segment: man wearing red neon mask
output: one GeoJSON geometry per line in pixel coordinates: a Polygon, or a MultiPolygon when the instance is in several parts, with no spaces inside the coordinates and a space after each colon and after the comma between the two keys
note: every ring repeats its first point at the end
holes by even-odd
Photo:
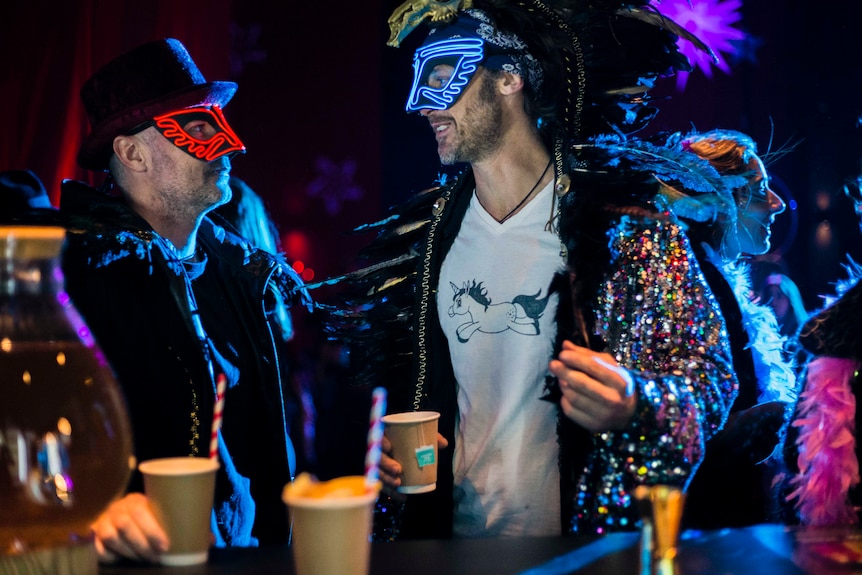
{"type": "MultiPolygon", "coordinates": [[[[216,376],[224,374],[228,383],[222,428],[218,440],[220,462],[211,528],[217,546],[247,546],[288,541],[288,526],[279,493],[295,472],[295,454],[288,434],[283,386],[285,357],[273,338],[277,294],[290,303],[307,303],[301,281],[286,262],[252,247],[212,210],[230,199],[231,158],[246,149],[221,112],[238,88],[234,82],[207,82],[181,43],[170,39],[146,44],[111,61],[86,81],[81,94],[92,128],[79,150],[78,163],[88,169],[110,172],[102,191],[71,180],[63,183],[61,211],[71,222],[63,263],[67,289],[115,371],[127,399],[138,461],[167,456],[208,456],[216,376]]],[[[150,512],[136,473],[128,492],[94,522],[97,548],[103,561],[119,557],[155,562],[171,543],[150,512]]]]}

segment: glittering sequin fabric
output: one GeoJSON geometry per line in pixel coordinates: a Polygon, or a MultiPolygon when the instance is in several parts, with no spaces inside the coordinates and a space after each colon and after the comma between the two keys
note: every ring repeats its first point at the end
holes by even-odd
{"type": "Polygon", "coordinates": [[[614,265],[598,296],[596,331],[608,344],[610,353],[634,375],[638,396],[637,413],[627,429],[593,435],[593,445],[576,489],[575,514],[570,525],[574,532],[607,532],[634,528],[638,518],[630,497],[636,485],[644,483],[686,486],[703,454],[705,442],[722,426],[736,392],[724,324],[713,296],[704,286],[697,263],[690,257],[691,250],[678,225],[668,220],[643,220],[625,217],[608,232],[614,265]]]}

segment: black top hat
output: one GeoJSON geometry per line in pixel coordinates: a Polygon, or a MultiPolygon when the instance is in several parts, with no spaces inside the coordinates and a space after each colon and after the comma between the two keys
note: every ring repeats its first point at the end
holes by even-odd
{"type": "Polygon", "coordinates": [[[206,104],[224,106],[236,92],[237,83],[225,81],[207,82],[182,43],[174,39],[165,39],[143,45],[109,62],[88,79],[81,91],[81,97],[88,114],[92,130],[84,140],[78,155],[78,164],[85,168],[95,170],[107,169],[112,152],[113,139],[160,114],[188,107],[206,104]]]}

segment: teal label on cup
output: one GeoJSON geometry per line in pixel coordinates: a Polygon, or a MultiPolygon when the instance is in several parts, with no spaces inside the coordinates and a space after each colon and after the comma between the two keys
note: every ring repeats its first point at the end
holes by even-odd
{"type": "Polygon", "coordinates": [[[435,464],[435,454],[433,445],[426,445],[420,447],[415,450],[418,466],[421,468],[427,465],[435,464]]]}

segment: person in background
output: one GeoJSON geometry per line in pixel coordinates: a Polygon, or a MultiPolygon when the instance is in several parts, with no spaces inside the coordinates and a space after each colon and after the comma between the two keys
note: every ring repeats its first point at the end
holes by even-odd
{"type": "MultiPolygon", "coordinates": [[[[276,339],[278,344],[286,347],[286,359],[281,365],[284,376],[287,412],[290,435],[296,447],[297,468],[308,469],[316,460],[314,449],[316,411],[309,383],[302,375],[299,361],[295,359],[289,343],[294,339],[294,323],[289,307],[279,292],[275,292],[276,302],[274,310],[280,330],[276,339]]],[[[244,180],[232,175],[228,181],[232,192],[230,201],[214,209],[210,217],[226,227],[231,227],[254,246],[281,260],[282,265],[289,265],[284,258],[279,231],[262,197],[251,188],[244,180]]]]}
{"type": "Polygon", "coordinates": [[[32,170],[7,170],[0,172],[0,223],[7,224],[17,224],[58,222],[56,209],[51,203],[42,181],[32,170]]]}
{"type": "Polygon", "coordinates": [[[730,130],[714,130],[677,136],[679,148],[707,161],[720,177],[721,189],[705,194],[689,193],[671,198],[671,209],[690,225],[688,234],[707,281],[718,301],[727,326],[739,391],[724,428],[707,443],[706,456],[688,489],[684,520],[685,526],[706,529],[757,524],[773,519],[775,512],[771,487],[775,465],[767,461],[777,446],[786,411],[795,400],[796,387],[794,367],[784,354],[784,341],[771,308],[754,302],[749,268],[742,258],[767,253],[770,248],[771,226],[776,216],[785,210],[784,202],[769,186],[769,176],[752,139],[741,132],[730,130]]]}
{"type": "MultiPolygon", "coordinates": [[[[98,190],[76,181],[62,183],[60,211],[70,222],[62,263],[67,290],[112,365],[128,403],[137,461],[170,456],[208,457],[217,377],[226,377],[227,389],[217,454],[220,460],[211,527],[217,546],[245,546],[286,543],[289,529],[280,493],[295,471],[295,454],[287,429],[281,351],[274,336],[281,328],[275,321],[274,307],[281,296],[288,306],[306,302],[301,280],[284,263],[213,222],[207,213],[230,199],[231,157],[246,150],[222,112],[238,87],[232,82],[207,82],[181,42],[172,38],[147,43],[112,60],[92,75],[80,91],[92,128],[79,149],[78,162],[83,168],[110,173],[103,187],[98,190]]],[[[126,496],[113,503],[93,526],[100,558],[106,562],[120,557],[152,562],[171,545],[150,510],[136,472],[126,496]]]]}
{"type": "MultiPolygon", "coordinates": [[[[810,355],[804,372],[798,401],[787,423],[787,432],[782,452],[786,475],[781,489],[785,522],[817,527],[858,525],[862,516],[862,488],[860,484],[859,466],[862,455],[857,435],[860,414],[858,393],[862,368],[862,339],[859,328],[862,315],[862,267],[851,259],[845,266],[848,277],[836,283],[836,293],[828,299],[825,307],[813,313],[800,329],[798,335],[799,346],[810,355]]],[[[862,176],[845,185],[845,193],[853,202],[856,214],[862,216],[862,176]]]]}
{"type": "Polygon", "coordinates": [[[771,273],[765,278],[762,290],[762,298],[764,303],[772,308],[776,316],[782,336],[794,337],[800,328],[809,318],[809,314],[805,307],[800,291],[792,279],[782,273],[771,273]]]}
{"type": "Polygon", "coordinates": [[[248,240],[256,247],[263,250],[272,255],[277,255],[282,252],[279,231],[269,212],[263,198],[258,194],[243,180],[237,176],[231,175],[229,181],[232,196],[228,202],[215,208],[214,213],[222,217],[230,223],[242,237],[248,240]]]}
{"type": "MultiPolygon", "coordinates": [[[[641,2],[502,2],[477,0],[448,6],[449,19],[438,18],[414,57],[414,77],[406,109],[428,120],[442,164],[465,164],[463,172],[397,207],[383,222],[363,228],[379,232],[366,253],[380,262],[347,277],[350,285],[341,327],[359,383],[389,387],[389,411],[430,410],[441,412],[437,488],[432,493],[397,497],[402,462],[393,460],[384,440],[380,474],[390,494],[378,500],[375,537],[501,537],[632,530],[640,523],[632,498],[636,485],[666,484],[686,487],[703,456],[703,446],[720,428],[737,393],[724,322],[680,223],[657,203],[659,183],[648,170],[634,171],[625,158],[612,158],[582,146],[589,138],[634,133],[655,115],[646,96],[657,77],[688,66],[675,45],[679,29],[641,2]]],[[[419,22],[408,1],[389,19],[395,45],[419,22]]]]}

